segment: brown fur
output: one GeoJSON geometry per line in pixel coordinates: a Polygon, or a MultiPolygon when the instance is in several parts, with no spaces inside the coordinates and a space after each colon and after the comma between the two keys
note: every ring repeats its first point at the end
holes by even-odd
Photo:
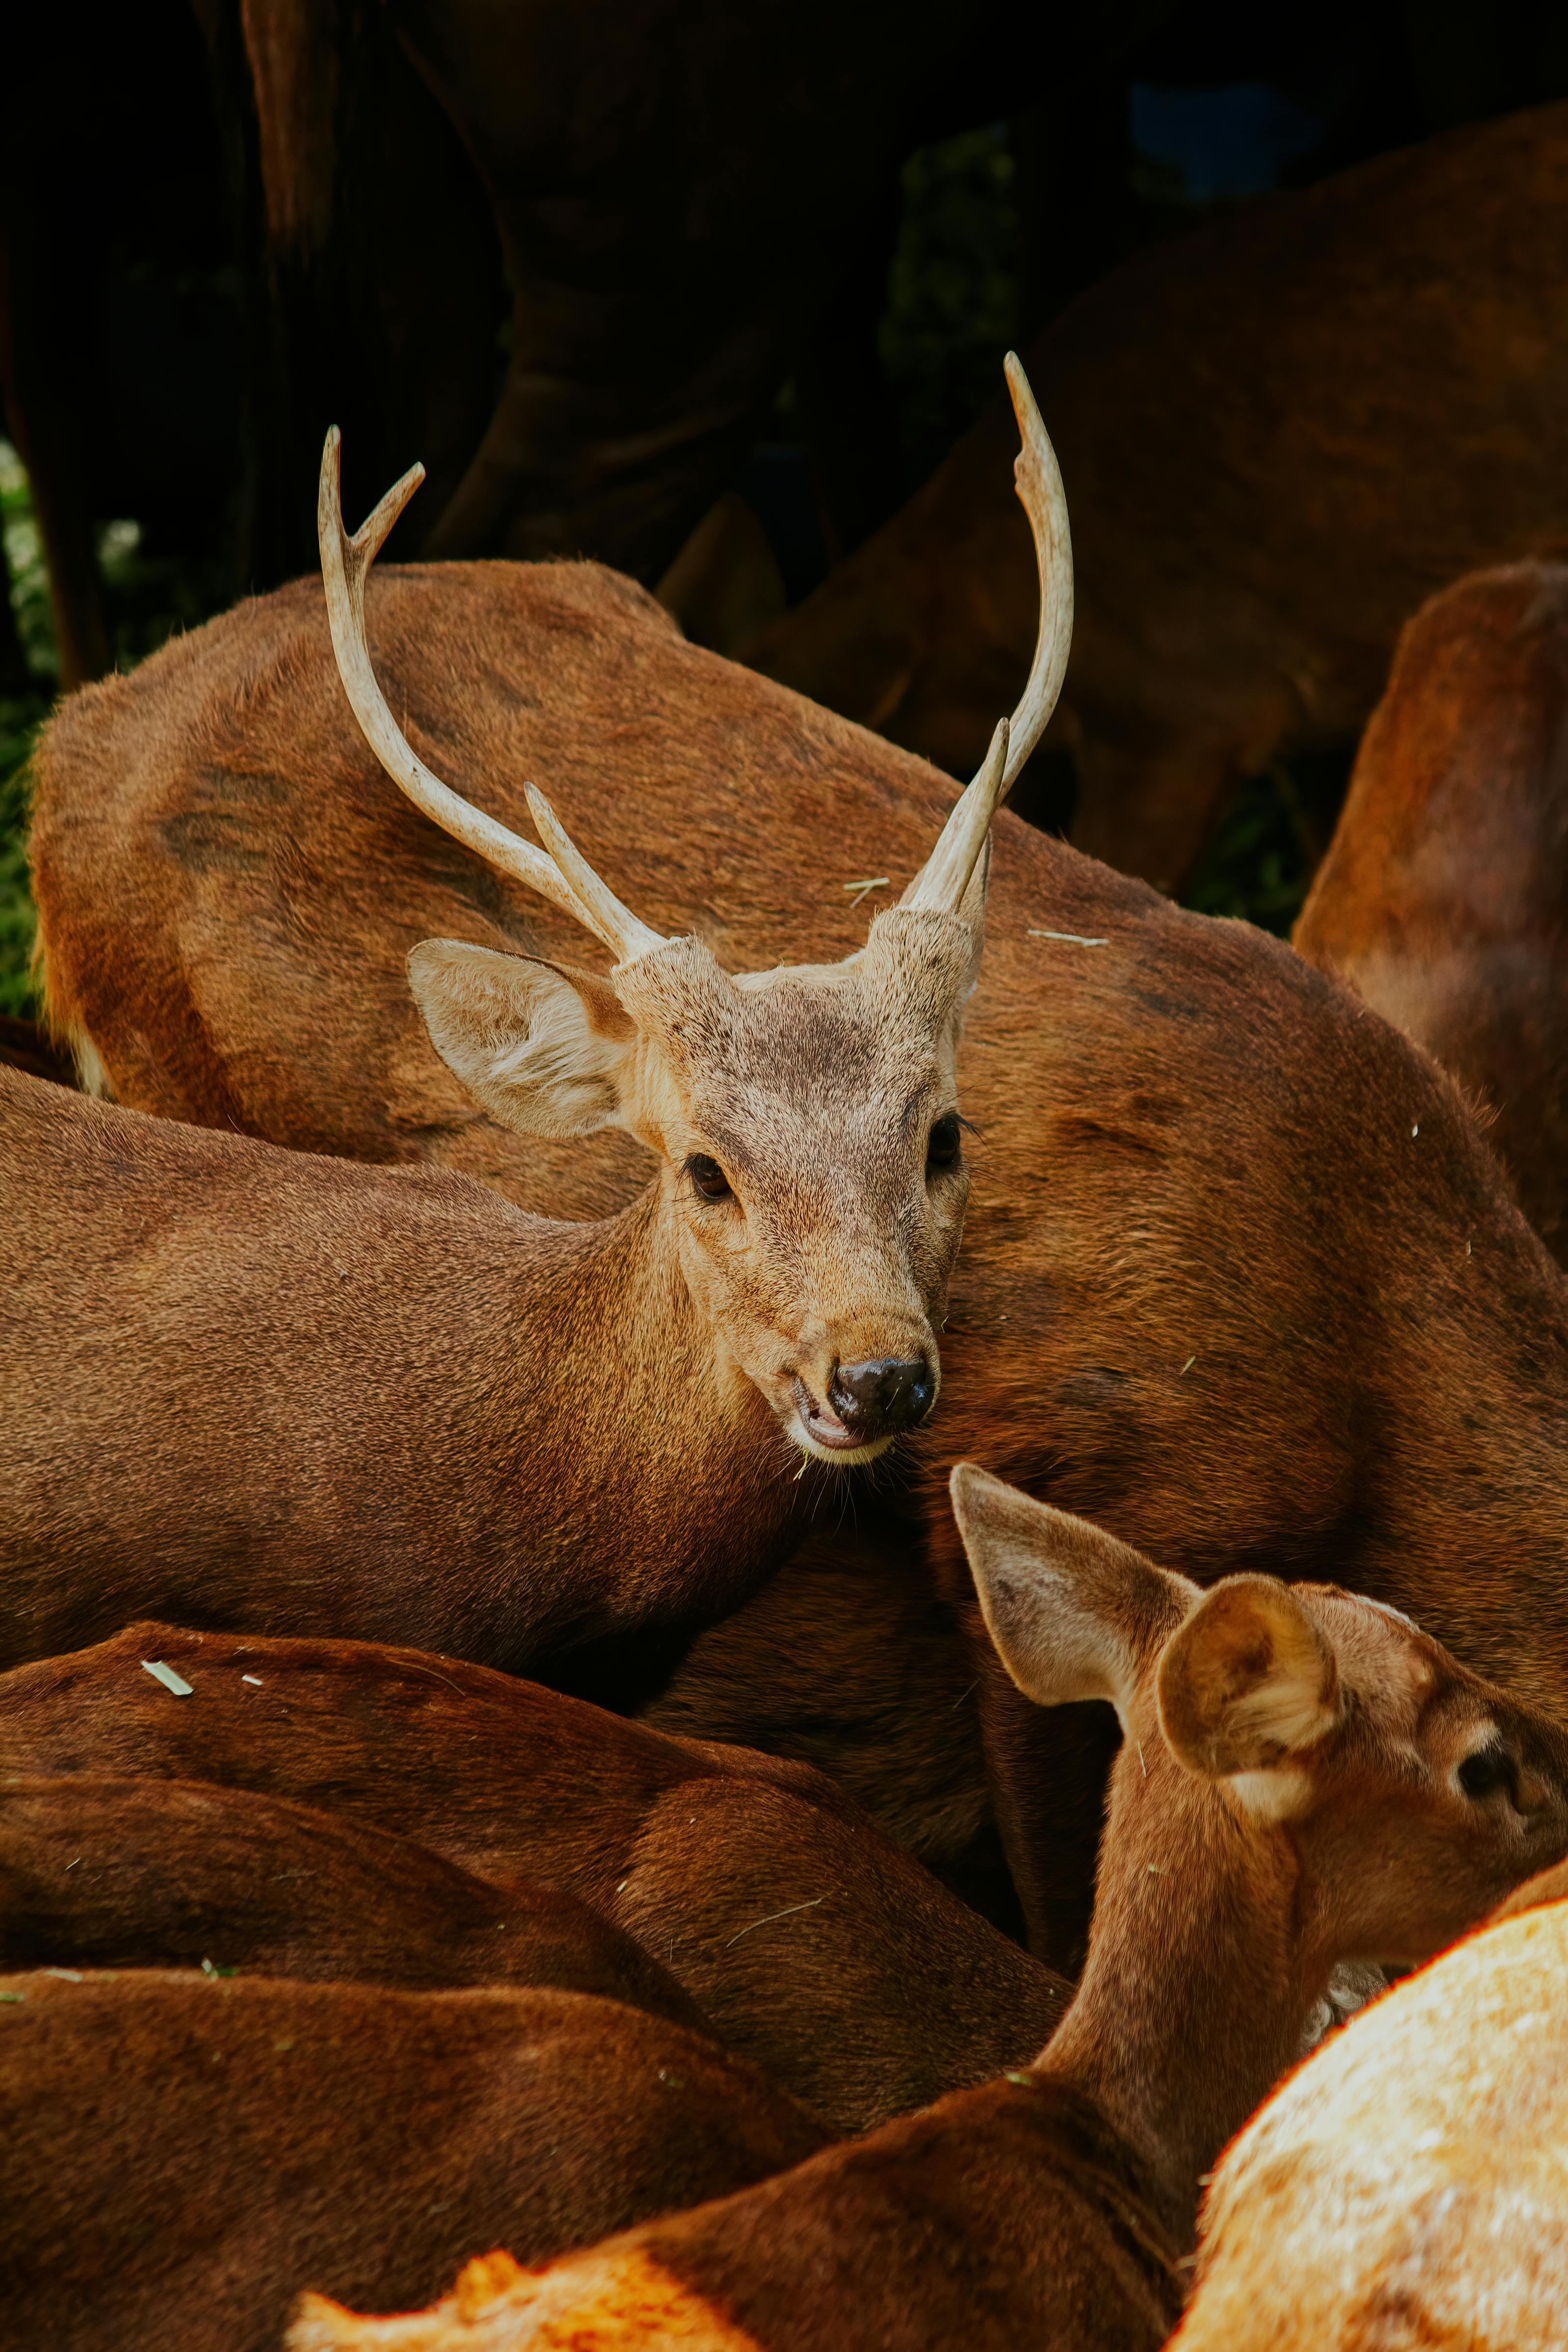
{"type": "Polygon", "coordinates": [[[1568,2336],[1568,2011],[1562,1995],[1568,1965],[1568,1906],[1561,1903],[1479,1934],[1357,2016],[1274,2096],[1227,2153],[1206,2200],[1196,2293],[1172,2352],[1412,2352],[1417,2347],[1555,2352],[1568,2336]]]}
{"type": "Polygon", "coordinates": [[[415,1990],[507,1982],[599,1995],[705,2032],[708,2024],[689,1995],[630,1937],[571,1894],[516,1879],[482,1879],[407,1839],[312,1808],[235,1789],[164,1780],[123,1780],[71,1772],[0,1780],[0,1967],[12,1971],[56,1963],[94,1968],[195,1967],[319,1980],[341,1978],[415,1990]]]}
{"type": "Polygon", "coordinates": [[[542,2258],[640,2218],[763,2177],[821,2145],[821,2128],[753,2069],[685,2027],[580,1993],[503,1989],[419,1993],[353,1984],[135,1972],[71,1980],[42,1972],[0,1980],[0,2254],[8,2341],[72,2352],[273,2352],[293,2294],[325,2275],[362,2299],[433,2296],[456,2263],[504,2237],[542,2258]]]}
{"type": "MultiPolygon", "coordinates": [[[[942,1489],[951,1462],[970,1454],[1205,1581],[1239,1566],[1343,1579],[1417,1613],[1466,1657],[1544,1701],[1568,1705],[1563,1461],[1568,1428],[1568,1316],[1561,1276],[1519,1214],[1456,1091],[1422,1054],[1278,942],[1188,914],[1003,814],[996,829],[984,975],[966,1017],[962,1067],[973,1190],[943,1339],[944,1392],[929,1427],[907,1450],[928,1574],[962,1617],[968,1591],[942,1489]],[[1031,936],[1041,929],[1106,940],[1103,948],[1031,936]]],[[[297,1147],[464,1167],[525,1204],[594,1215],[622,1206],[643,1178],[624,1137],[524,1147],[475,1108],[430,1051],[400,971],[406,947],[430,932],[579,957],[572,929],[416,818],[374,765],[340,699],[318,587],[305,583],[244,608],[64,706],[39,749],[34,856],[56,1014],[91,1035],[121,1097],[173,1116],[249,1128],[297,1147]]],[[[600,872],[661,929],[695,923],[727,964],[750,968],[795,941],[848,953],[864,931],[842,883],[887,874],[895,890],[923,861],[951,788],[908,755],[679,638],[650,599],[591,566],[451,565],[372,579],[368,607],[379,676],[415,743],[484,808],[522,826],[525,778],[555,794],[600,872]]],[[[975,1692],[1000,1825],[1038,1947],[1069,1951],[1085,1919],[1105,1741],[1093,1716],[1042,1718],[1016,1701],[981,1643],[955,1685],[975,1692]]],[[[821,1653],[847,1696],[865,1692],[890,1621],[862,1622],[866,1591],[815,1578],[790,1638],[821,1653]]],[[[918,1713],[905,1726],[923,1759],[943,1744],[918,1713]]],[[[770,1676],[783,1598],[755,1672],[770,1676]]],[[[888,1737],[862,1716],[845,1740],[888,1737]]]]}
{"type": "MultiPolygon", "coordinates": [[[[1553,307],[1568,232],[1568,108],[1558,106],[1466,127],[1260,204],[1126,262],[1071,305],[1027,350],[1027,366],[1061,465],[1072,516],[1077,607],[1072,656],[1053,732],[1076,761],[1081,792],[1072,837],[1092,854],[1174,889],[1188,869],[1229,786],[1287,748],[1352,740],[1375,705],[1399,628],[1423,598],[1463,571],[1560,543],[1568,533],[1568,345],[1553,307]]],[[[918,495],[803,604],[756,638],[746,656],[770,674],[963,775],[979,763],[997,709],[1009,708],[1034,646],[1036,593],[1030,541],[1011,492],[1009,421],[999,405],[977,425],[918,495]]]]}
{"type": "Polygon", "coordinates": [[[1489,1115],[1488,1138],[1511,1174],[1523,1210],[1561,1261],[1568,1255],[1568,567],[1531,561],[1468,577],[1427,603],[1404,630],[1385,693],[1367,729],[1335,836],[1295,929],[1294,944],[1431,1052],[1489,1115]]]}
{"type": "Polygon", "coordinates": [[[684,1743],[563,1696],[446,1658],[308,1640],[264,1641],[141,1624],[95,1649],[0,1676],[0,1772],[103,1774],[209,1780],[322,1810],[420,1843],[488,1881],[527,1877],[585,1901],[668,1969],[723,2040],[844,2130],[855,2130],[1027,2057],[1062,2014],[1065,1988],[884,1841],[852,1803],[810,1769],[748,1752],[684,1743]],[[144,1658],[168,1662],[194,1685],[191,1698],[174,1697],[141,1668],[144,1658]]]}
{"type": "MultiPolygon", "coordinates": [[[[904,2352],[1048,2344],[1057,2352],[1156,2352],[1180,2310],[1177,2256],[1193,2231],[1200,2175],[1289,2061],[1333,1964],[1350,1956],[1418,1958],[1474,1919],[1510,1882],[1568,1844],[1568,1738],[1469,1674],[1405,1620],[1335,1590],[1242,1580],[1206,1596],[1102,1535],[960,1469],[955,1492],[988,1617],[1006,1623],[1009,1668],[1057,1699],[1115,1691],[1127,1729],[1113,1777],[1089,1965],[1069,2017],[1033,2066],[813,2158],[792,2172],[511,2283],[466,2316],[451,2305],[405,2321],[356,2323],[309,2298],[290,2338],[292,2352],[378,2346],[404,2352],[522,2352],[522,2347],[629,2347],[663,2340],[640,2316],[651,2274],[682,2291],[683,2341],[730,2352],[735,2334],[768,2352],[816,2352],[823,2345],[904,2352]],[[1265,1640],[1289,1619],[1332,1661],[1342,1699],[1330,1724],[1277,1759],[1291,1805],[1267,1804],[1249,1776],[1210,1778],[1171,1731],[1176,1685],[1210,1683],[1249,1605],[1265,1640]],[[1495,1799],[1472,1803],[1452,1779],[1462,1758],[1500,1738],[1518,1758],[1522,1813],[1495,1799]]],[[[1253,1721],[1270,1693],[1282,1726],[1295,1708],[1296,1664],[1286,1660],[1240,1698],[1241,1718],[1253,1721]]]]}

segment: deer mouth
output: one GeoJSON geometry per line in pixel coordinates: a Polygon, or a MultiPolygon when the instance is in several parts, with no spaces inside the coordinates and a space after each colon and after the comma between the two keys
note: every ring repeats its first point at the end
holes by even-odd
{"type": "Polygon", "coordinates": [[[865,1436],[852,1433],[827,1405],[817,1402],[801,1378],[796,1374],[793,1382],[793,1396],[801,1425],[816,1445],[833,1452],[862,1453],[869,1450],[865,1436]]]}

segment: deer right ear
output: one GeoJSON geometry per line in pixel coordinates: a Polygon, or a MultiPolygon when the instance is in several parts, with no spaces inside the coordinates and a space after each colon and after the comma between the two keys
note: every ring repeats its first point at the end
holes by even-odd
{"type": "Polygon", "coordinates": [[[1126,1728],[1143,1657],[1180,1613],[1184,1591],[1139,1553],[1088,1522],[1039,1502],[967,1462],[956,1466],[949,1482],[952,1503],[988,1633],[1012,1680],[1027,1696],[1044,1706],[1096,1698],[1110,1701],[1126,1728]]]}
{"type": "Polygon", "coordinates": [[[413,949],[406,964],[412,989],[437,1051],[470,1094],[497,1120],[522,1132],[550,1137],[579,1137],[623,1121],[623,1103],[639,1034],[608,981],[539,960],[498,953],[467,943],[434,939],[413,949]]]}
{"type": "Polygon", "coordinates": [[[1167,1744],[1189,1769],[1213,1779],[1244,1778],[1237,1791],[1251,1810],[1280,1815],[1305,1790],[1301,1774],[1291,1769],[1291,1759],[1332,1731],[1341,1715],[1337,1667],[1333,1649],[1301,1601],[1277,1579],[1242,1574],[1211,1587],[1169,1642],[1160,1663],[1157,1696],[1167,1744]]]}

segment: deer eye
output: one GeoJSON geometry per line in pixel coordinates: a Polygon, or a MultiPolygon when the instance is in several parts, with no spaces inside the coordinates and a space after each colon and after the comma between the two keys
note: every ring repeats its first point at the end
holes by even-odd
{"type": "Polygon", "coordinates": [[[1507,1749],[1500,1746],[1488,1746],[1466,1757],[1458,1768],[1457,1778],[1458,1787],[1466,1796],[1475,1801],[1480,1801],[1500,1789],[1506,1789],[1511,1801],[1515,1797],[1516,1786],[1514,1760],[1507,1749]]]}
{"type": "Polygon", "coordinates": [[[927,1150],[926,1171],[928,1176],[952,1171],[959,1165],[961,1157],[961,1130],[963,1123],[957,1112],[948,1112],[935,1121],[929,1132],[927,1150]]]}
{"type": "Polygon", "coordinates": [[[707,1202],[716,1202],[731,1196],[732,1189],[721,1166],[710,1156],[701,1153],[690,1155],[685,1164],[685,1171],[698,1198],[707,1202]]]}

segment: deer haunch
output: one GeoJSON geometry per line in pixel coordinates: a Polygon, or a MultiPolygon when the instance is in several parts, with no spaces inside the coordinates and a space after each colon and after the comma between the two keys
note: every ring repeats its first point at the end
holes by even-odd
{"type": "Polygon", "coordinates": [[[1522,1209],[1561,1260],[1568,1251],[1568,567],[1535,561],[1479,573],[1444,591],[1418,612],[1403,633],[1385,694],[1367,730],[1335,835],[1294,931],[1297,950],[1347,982],[1370,1004],[1428,1049],[1491,1117],[1487,1136],[1512,1176],[1522,1209]]]}
{"type": "Polygon", "coordinates": [[[1180,2310],[1179,2253],[1192,2239],[1201,2174],[1288,2063],[1333,1961],[1352,1955],[1420,1959],[1484,1913],[1504,1889],[1568,1845],[1568,1737],[1458,1665],[1411,1623],[1345,1592],[1239,1575],[1204,1595],[1106,1536],[961,1465],[953,1493],[988,1623],[1020,1690],[1040,1706],[1110,1700],[1122,1722],[1088,1967],[1071,2010],[1033,2066],[810,2158],[793,2172],[524,2276],[496,2264],[434,2314],[361,2323],[311,2297],[290,2336],[291,2352],[503,2352],[679,2342],[709,2352],[814,2352],[823,2345],[914,2352],[1048,2343],[1064,2352],[1157,2352],[1180,2310]]]}

